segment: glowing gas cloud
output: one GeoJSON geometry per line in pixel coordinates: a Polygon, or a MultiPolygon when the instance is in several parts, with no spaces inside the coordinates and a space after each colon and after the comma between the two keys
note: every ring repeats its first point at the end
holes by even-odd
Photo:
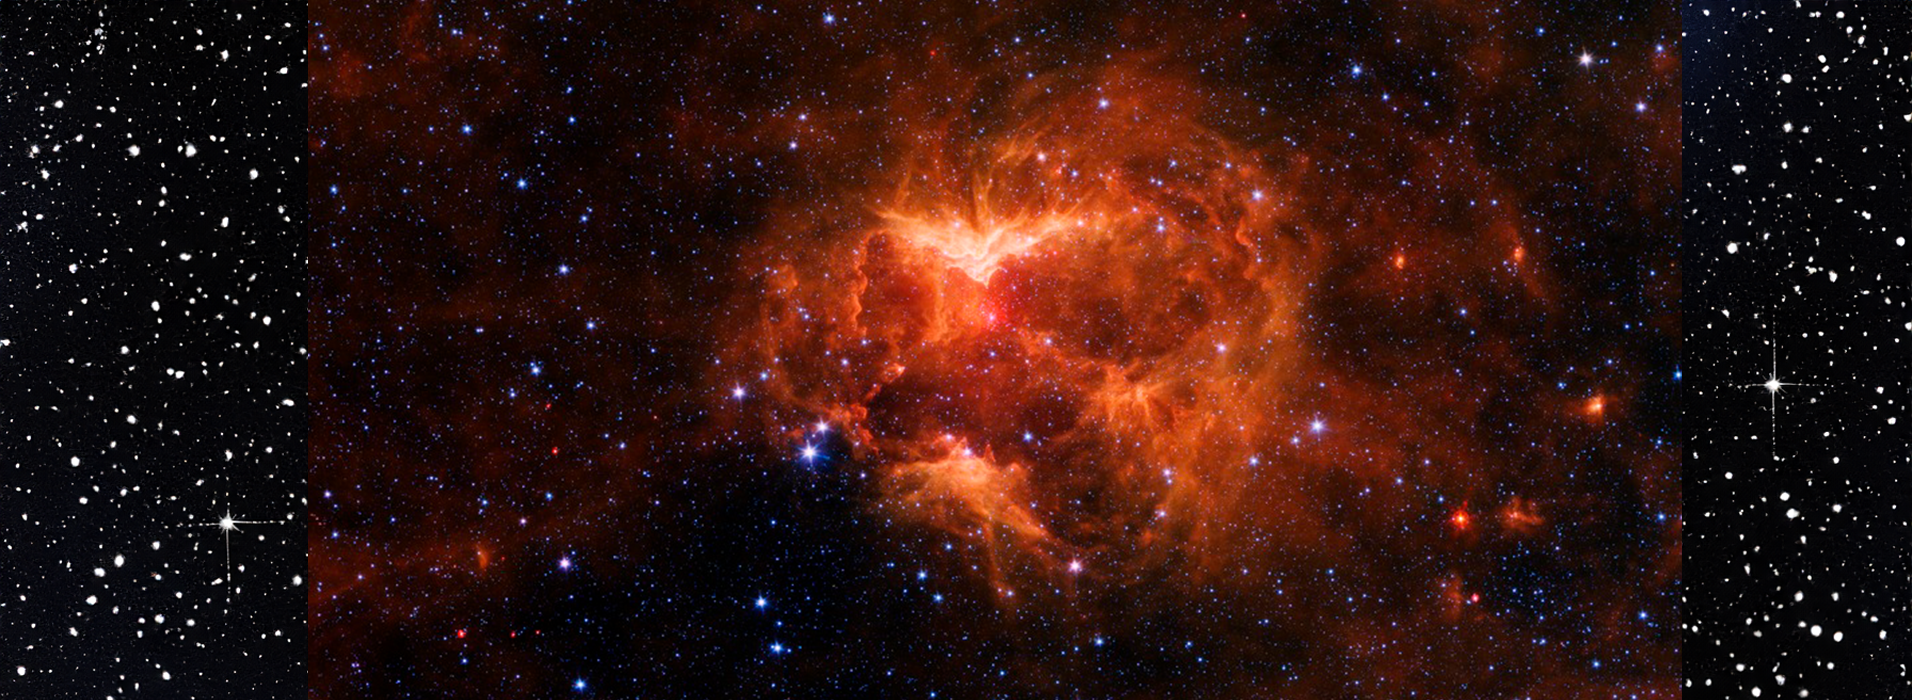
{"type": "MultiPolygon", "coordinates": [[[[1642,383],[1637,356],[1606,340],[1617,319],[1587,316],[1590,291],[1571,272],[1602,229],[1542,212],[1565,204],[1536,183],[1568,172],[1569,148],[1532,141],[1517,157],[1460,118],[1399,119],[1384,88],[1250,106],[1206,79],[1142,54],[1111,54],[1097,66],[1005,80],[950,70],[890,96],[867,136],[876,156],[826,195],[781,201],[743,255],[748,280],[728,303],[738,322],[709,378],[710,393],[745,384],[756,398],[723,414],[787,450],[815,439],[802,426],[821,421],[844,428],[843,459],[870,474],[866,507],[920,547],[961,544],[957,562],[1004,612],[1097,608],[1098,590],[1146,584],[1193,600],[1222,586],[1248,596],[1319,566],[1371,589],[1434,602],[1440,620],[1465,621],[1471,609],[1507,605],[1490,590],[1509,574],[1482,553],[1558,537],[1555,528],[1611,517],[1611,502],[1574,495],[1575,462],[1595,453],[1626,454],[1629,500],[1677,513],[1676,456],[1628,420],[1642,383]],[[1330,122],[1310,111],[1360,115],[1330,122]]],[[[1677,161],[1676,131],[1634,116],[1601,128],[1644,133],[1660,158],[1677,161]]],[[[1582,192],[1607,202],[1630,185],[1601,175],[1582,192]]],[[[1677,527],[1648,538],[1673,542],[1677,527]]],[[[1665,561],[1642,552],[1641,567],[1665,561]]]]}
{"type": "MultiPolygon", "coordinates": [[[[884,497],[902,498],[923,521],[975,533],[968,514],[999,526],[990,536],[1031,552],[1059,546],[1107,551],[1123,565],[1180,556],[1220,566],[1231,526],[1241,526],[1256,477],[1250,461],[1305,423],[1306,341],[1301,322],[1325,233],[1297,217],[1290,192],[1306,187],[1306,157],[1252,153],[1202,125],[1178,105],[1196,99],[1184,84],[1111,72],[1082,87],[1033,82],[998,108],[1019,118],[996,133],[965,139],[955,125],[912,150],[861,199],[865,224],[823,234],[826,243],[789,256],[793,242],[774,238],[763,254],[770,258],[753,331],[740,334],[732,363],[776,368],[769,390],[786,410],[843,422],[859,436],[860,454],[883,465],[884,497]],[[1005,465],[975,455],[923,459],[951,438],[1003,456],[1005,465]],[[1024,504],[1032,497],[1059,504],[1035,514],[1024,504]]],[[[799,209],[773,227],[819,235],[799,209]]]]}
{"type": "MultiPolygon", "coordinates": [[[[1462,329],[1472,324],[1556,313],[1556,278],[1526,256],[1550,242],[1514,201],[1520,175],[1486,167],[1465,141],[1419,137],[1325,134],[1249,146],[1207,125],[1202,117],[1225,107],[1194,82],[1119,60],[1101,70],[1034,80],[950,116],[917,116],[866,187],[844,192],[839,202],[791,202],[764,230],[757,283],[736,302],[750,311],[721,367],[763,368],[764,420],[775,435],[819,419],[840,423],[855,434],[854,455],[877,470],[879,507],[903,505],[899,517],[983,541],[997,589],[1015,585],[1001,549],[1018,548],[1038,581],[1065,564],[1056,550],[1085,552],[1103,569],[1139,576],[1166,566],[1200,580],[1288,549],[1349,536],[1322,512],[1318,481],[1332,474],[1378,486],[1410,476],[1466,499],[1515,466],[1505,447],[1474,438],[1491,407],[1477,390],[1521,375],[1522,340],[1462,329]],[[1431,180],[1432,191],[1373,179],[1367,159],[1403,161],[1404,181],[1431,180]],[[952,457],[950,441],[973,446],[952,457]]],[[[1543,409],[1519,420],[1579,424],[1604,414],[1573,407],[1606,403],[1556,390],[1533,398],[1543,409]]],[[[1522,493],[1482,499],[1524,514],[1522,493]]],[[[1509,532],[1529,529],[1537,515],[1521,515],[1509,532]]],[[[717,372],[717,386],[739,381],[729,370],[717,372]]]]}
{"type": "Polygon", "coordinates": [[[424,4],[360,14],[317,10],[313,56],[314,193],[339,220],[315,223],[314,401],[314,679],[348,691],[384,679],[468,696],[573,694],[700,696],[719,678],[740,697],[1438,698],[1676,696],[1681,526],[1677,409],[1680,21],[1663,2],[1600,11],[1541,4],[872,3],[831,8],[775,3],[720,6],[591,3],[491,15],[424,4]],[[408,92],[378,86],[441,70],[470,89],[408,92]],[[363,652],[360,637],[399,642],[436,628],[470,635],[363,652]]]}

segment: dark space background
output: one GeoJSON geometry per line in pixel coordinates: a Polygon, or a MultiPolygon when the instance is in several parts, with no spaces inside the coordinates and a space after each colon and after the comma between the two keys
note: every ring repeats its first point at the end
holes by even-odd
{"type": "Polygon", "coordinates": [[[0,381],[0,688],[4,698],[301,698],[305,679],[305,206],[303,9],[282,4],[233,3],[6,3],[0,6],[0,381]],[[224,533],[217,523],[227,515],[255,523],[224,533]]]}
{"type": "Polygon", "coordinates": [[[537,2],[490,8],[432,2],[311,7],[312,238],[311,697],[492,697],[1308,697],[1677,697],[1682,605],[1679,361],[1680,21],[1669,3],[1138,4],[1066,3],[667,4],[537,2]]]}
{"type": "Polygon", "coordinates": [[[1687,566],[1684,674],[1688,697],[1896,697],[1912,695],[1912,607],[1912,418],[1905,409],[1912,394],[1912,256],[1905,244],[1912,227],[1912,8],[1902,3],[1701,3],[1685,7],[1685,354],[1687,566]]]}

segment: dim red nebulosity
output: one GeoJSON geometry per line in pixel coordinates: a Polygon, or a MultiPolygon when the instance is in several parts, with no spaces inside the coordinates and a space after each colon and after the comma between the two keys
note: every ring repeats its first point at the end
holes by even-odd
{"type": "Polygon", "coordinates": [[[1670,9],[1640,6],[1597,20],[1570,6],[1439,3],[1376,8],[1099,6],[644,9],[544,7],[481,15],[422,2],[390,18],[314,7],[314,386],[313,669],[316,697],[388,696],[400,676],[452,695],[675,689],[730,676],[743,696],[1588,697],[1677,695],[1680,547],[1677,391],[1678,21],[1670,9]]]}

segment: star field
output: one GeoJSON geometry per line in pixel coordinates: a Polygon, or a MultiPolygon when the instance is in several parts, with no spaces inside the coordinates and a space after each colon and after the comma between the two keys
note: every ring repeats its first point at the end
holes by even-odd
{"type": "Polygon", "coordinates": [[[300,698],[305,684],[305,217],[303,11],[237,2],[212,4],[10,3],[0,6],[0,204],[0,698],[300,698]]]}
{"type": "Polygon", "coordinates": [[[1906,629],[1912,629],[1912,520],[1908,520],[1912,434],[1906,411],[1912,377],[1912,256],[1904,244],[1912,214],[1912,88],[1912,14],[1902,5],[1753,3],[1695,3],[1686,8],[1685,322],[1685,408],[1688,557],[1696,574],[1685,594],[1684,692],[1693,697],[1898,697],[1912,692],[1906,629]]]}

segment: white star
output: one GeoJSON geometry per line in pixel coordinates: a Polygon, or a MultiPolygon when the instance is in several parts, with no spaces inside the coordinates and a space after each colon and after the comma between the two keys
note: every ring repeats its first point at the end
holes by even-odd
{"type": "Polygon", "coordinates": [[[1777,342],[1775,337],[1772,346],[1772,369],[1768,379],[1764,383],[1741,385],[1741,388],[1764,388],[1769,394],[1769,426],[1773,461],[1779,461],[1777,454],[1777,428],[1776,424],[1777,408],[1777,397],[1784,387],[1799,386],[1817,387],[1821,385],[1789,382],[1784,382],[1779,379],[1777,365],[1777,342]]]}
{"type": "MultiPolygon", "coordinates": [[[[222,536],[226,571],[226,576],[213,583],[217,585],[223,583],[227,585],[227,602],[229,607],[231,600],[231,584],[232,578],[230,547],[230,537],[233,532],[240,530],[239,525],[275,525],[286,524],[286,521],[251,521],[235,519],[229,509],[215,521],[186,523],[178,527],[217,527],[222,536]]],[[[154,549],[158,548],[157,542],[154,549]]]]}

